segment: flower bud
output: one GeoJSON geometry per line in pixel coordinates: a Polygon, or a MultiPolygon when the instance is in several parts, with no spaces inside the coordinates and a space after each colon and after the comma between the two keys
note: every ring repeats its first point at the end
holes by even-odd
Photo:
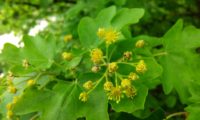
{"type": "Polygon", "coordinates": [[[113,83],[109,81],[106,81],[104,84],[104,90],[107,91],[111,91],[111,90],[113,87],[113,83]]]}
{"type": "Polygon", "coordinates": [[[93,66],[91,70],[92,72],[96,73],[102,68],[99,66],[93,66]]]}
{"type": "Polygon", "coordinates": [[[113,63],[109,63],[108,67],[108,71],[112,73],[117,71],[118,67],[116,62],[111,62],[113,63]]]}
{"type": "Polygon", "coordinates": [[[67,52],[63,52],[62,54],[62,58],[65,60],[70,61],[72,58],[72,53],[67,52]]]}
{"type": "Polygon", "coordinates": [[[140,48],[144,47],[145,43],[144,40],[138,40],[135,45],[136,48],[140,48]]]}
{"type": "Polygon", "coordinates": [[[83,85],[83,87],[87,90],[88,90],[92,89],[93,85],[93,82],[89,80],[90,81],[85,82],[83,85]]]}
{"type": "Polygon", "coordinates": [[[145,60],[140,60],[137,65],[136,67],[136,71],[139,73],[143,73],[147,71],[146,65],[144,61],[145,60]]]}
{"type": "Polygon", "coordinates": [[[79,99],[80,100],[83,102],[86,102],[88,99],[88,94],[86,92],[82,92],[81,94],[80,92],[79,99]]]}
{"type": "Polygon", "coordinates": [[[132,52],[128,51],[124,52],[123,56],[125,60],[130,60],[132,56],[132,52]]]}
{"type": "Polygon", "coordinates": [[[27,86],[30,86],[28,87],[35,85],[36,82],[34,82],[36,81],[31,79],[27,81],[27,86]]]}

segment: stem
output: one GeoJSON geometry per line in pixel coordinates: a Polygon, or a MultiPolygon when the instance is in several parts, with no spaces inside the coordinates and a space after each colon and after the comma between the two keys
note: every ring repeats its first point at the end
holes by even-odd
{"type": "Polygon", "coordinates": [[[117,73],[115,71],[115,82],[116,88],[118,85],[117,73]]]}
{"type": "Polygon", "coordinates": [[[96,88],[106,75],[107,72],[105,72],[102,76],[97,82],[93,88],[87,92],[88,94],[94,90],[96,88]]]}
{"type": "Polygon", "coordinates": [[[167,116],[164,120],[167,120],[175,116],[179,116],[182,115],[186,116],[187,114],[187,112],[176,112],[178,113],[173,113],[167,116]]]}
{"type": "Polygon", "coordinates": [[[166,52],[162,52],[160,53],[153,54],[154,58],[156,56],[161,56],[169,54],[166,52]]]}
{"type": "Polygon", "coordinates": [[[34,120],[39,117],[39,114],[36,114],[30,118],[30,120],[34,120]]]}
{"type": "Polygon", "coordinates": [[[117,64],[125,64],[130,65],[136,67],[134,66],[138,64],[135,63],[131,63],[125,62],[117,62],[117,64]]]}
{"type": "Polygon", "coordinates": [[[58,67],[61,68],[63,68],[63,66],[54,61],[53,63],[58,67]]]}
{"type": "Polygon", "coordinates": [[[112,50],[109,57],[108,58],[109,62],[113,54],[115,49],[116,49],[116,45],[112,50]]]}
{"type": "Polygon", "coordinates": [[[109,59],[108,54],[109,47],[110,46],[106,45],[106,53],[107,63],[109,63],[109,59]]]}

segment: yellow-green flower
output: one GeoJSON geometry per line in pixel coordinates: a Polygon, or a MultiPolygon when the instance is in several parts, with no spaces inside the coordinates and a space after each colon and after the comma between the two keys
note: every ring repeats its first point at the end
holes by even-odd
{"type": "Polygon", "coordinates": [[[12,102],[14,104],[16,104],[19,99],[19,97],[18,96],[14,96],[12,102]]]}
{"type": "Polygon", "coordinates": [[[8,110],[12,110],[11,109],[13,105],[12,103],[8,103],[6,106],[7,111],[8,110]]]}
{"type": "Polygon", "coordinates": [[[29,66],[29,63],[27,59],[25,59],[22,61],[22,65],[26,70],[29,66]]]}
{"type": "Polygon", "coordinates": [[[72,39],[72,35],[70,34],[64,36],[64,41],[67,42],[71,41],[72,39]]]}
{"type": "Polygon", "coordinates": [[[103,39],[105,36],[106,30],[103,28],[99,28],[97,32],[97,36],[101,39],[103,39]]]}
{"type": "Polygon", "coordinates": [[[88,94],[86,92],[82,92],[81,94],[80,92],[79,99],[80,100],[83,102],[86,102],[88,99],[88,94]]]}
{"type": "Polygon", "coordinates": [[[96,65],[92,67],[91,70],[92,72],[96,73],[102,68],[100,66],[96,66],[96,65]]]}
{"type": "Polygon", "coordinates": [[[103,28],[99,28],[97,32],[97,36],[101,39],[105,40],[106,44],[109,45],[116,42],[119,38],[119,35],[120,33],[112,28],[108,29],[103,28]]]}
{"type": "Polygon", "coordinates": [[[122,93],[121,88],[117,86],[118,87],[113,87],[109,93],[108,94],[108,99],[111,100],[116,101],[116,103],[119,103],[121,99],[122,95],[122,93]]]}
{"type": "Polygon", "coordinates": [[[8,71],[7,80],[8,80],[12,81],[14,77],[13,73],[10,71],[8,71]]]}
{"type": "Polygon", "coordinates": [[[135,45],[136,48],[140,48],[144,47],[145,43],[144,40],[138,40],[135,45]]]}
{"type": "Polygon", "coordinates": [[[103,57],[103,51],[102,53],[101,49],[97,48],[95,49],[93,49],[90,54],[92,62],[95,63],[100,63],[102,61],[103,57]]]}
{"type": "Polygon", "coordinates": [[[136,96],[137,92],[136,88],[131,86],[129,87],[127,87],[124,91],[125,95],[129,98],[134,98],[132,97],[136,96]]]}
{"type": "Polygon", "coordinates": [[[83,87],[87,90],[88,90],[92,89],[93,85],[93,82],[90,80],[86,82],[83,84],[83,87]]]}
{"type": "Polygon", "coordinates": [[[11,119],[13,116],[14,115],[12,110],[8,110],[6,114],[7,119],[11,119]]]}
{"type": "Polygon", "coordinates": [[[28,87],[35,85],[36,82],[34,82],[36,81],[31,79],[27,81],[27,86],[30,86],[28,87]]]}
{"type": "Polygon", "coordinates": [[[136,80],[140,77],[135,73],[131,72],[128,77],[128,79],[132,80],[136,80]]]}
{"type": "Polygon", "coordinates": [[[126,88],[131,86],[131,81],[128,79],[122,79],[121,84],[122,88],[126,88]]]}
{"type": "Polygon", "coordinates": [[[109,63],[108,66],[108,71],[112,73],[112,72],[116,72],[118,68],[117,63],[115,62],[111,62],[113,63],[109,63]]]}
{"type": "Polygon", "coordinates": [[[132,52],[128,51],[126,51],[126,53],[125,51],[123,55],[124,59],[129,60],[130,60],[132,56],[132,52]]]}
{"type": "Polygon", "coordinates": [[[107,45],[109,45],[116,42],[119,38],[119,32],[115,31],[117,30],[111,29],[107,29],[109,30],[106,30],[105,34],[104,39],[107,45]]]}
{"type": "Polygon", "coordinates": [[[8,86],[8,91],[11,93],[15,94],[17,92],[17,88],[15,86],[11,85],[12,86],[8,86]]]}
{"type": "Polygon", "coordinates": [[[145,63],[144,60],[140,60],[137,65],[136,67],[136,71],[139,73],[143,73],[147,71],[147,68],[145,63]]]}
{"type": "Polygon", "coordinates": [[[106,81],[104,84],[104,90],[107,91],[111,91],[111,90],[113,87],[113,83],[109,81],[106,81]]]}
{"type": "Polygon", "coordinates": [[[63,52],[62,54],[62,58],[65,60],[70,61],[72,58],[72,53],[68,52],[63,52]]]}

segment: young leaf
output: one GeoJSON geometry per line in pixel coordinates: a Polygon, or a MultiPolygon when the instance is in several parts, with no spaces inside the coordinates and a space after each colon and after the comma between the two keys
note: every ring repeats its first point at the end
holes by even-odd
{"type": "Polygon", "coordinates": [[[82,19],[81,20],[78,26],[78,32],[80,39],[80,41],[83,46],[84,47],[88,49],[90,49],[96,47],[98,45],[99,41],[96,33],[98,28],[97,27],[96,23],[95,22],[92,18],[88,17],[86,17],[82,19]]]}
{"type": "Polygon", "coordinates": [[[130,9],[128,8],[124,8],[120,10],[119,10],[112,20],[111,22],[113,27],[117,28],[119,31],[123,26],[133,24],[138,22],[140,18],[144,15],[144,9],[140,8],[134,8],[130,9]]]}
{"type": "Polygon", "coordinates": [[[116,13],[116,7],[115,6],[111,6],[111,7],[106,8],[100,11],[95,20],[99,27],[108,27],[112,24],[110,23],[112,19],[116,13]]]}
{"type": "Polygon", "coordinates": [[[188,98],[191,94],[188,89],[191,82],[192,81],[200,80],[199,79],[199,75],[197,71],[200,71],[200,65],[198,61],[200,60],[197,53],[195,53],[195,49],[199,46],[200,46],[200,40],[199,42],[200,36],[200,30],[197,29],[193,27],[188,27],[183,30],[182,31],[183,23],[180,19],[165,35],[163,38],[165,51],[167,54],[160,57],[160,62],[162,65],[164,70],[163,73],[162,80],[163,86],[165,93],[169,94],[172,90],[174,88],[178,93],[182,102],[185,103],[187,102],[188,98]]]}

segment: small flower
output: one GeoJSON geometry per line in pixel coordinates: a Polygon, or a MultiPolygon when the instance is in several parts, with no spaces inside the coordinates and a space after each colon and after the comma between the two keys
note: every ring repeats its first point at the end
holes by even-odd
{"type": "Polygon", "coordinates": [[[62,54],[62,58],[65,60],[70,61],[72,58],[72,53],[67,52],[63,52],[62,54]]]}
{"type": "Polygon", "coordinates": [[[106,32],[104,28],[99,28],[97,32],[97,36],[101,39],[103,39],[105,35],[106,32]]]}
{"type": "Polygon", "coordinates": [[[100,63],[103,58],[103,51],[102,53],[101,49],[95,48],[97,49],[93,49],[90,54],[92,62],[95,63],[100,63]]]}
{"type": "Polygon", "coordinates": [[[137,92],[136,88],[131,86],[132,87],[127,87],[124,91],[125,95],[129,98],[133,98],[137,93],[137,92]]]}
{"type": "Polygon", "coordinates": [[[92,67],[91,70],[92,72],[96,73],[102,68],[100,66],[96,66],[96,65],[92,67]]]}
{"type": "Polygon", "coordinates": [[[14,115],[12,111],[10,110],[8,110],[6,114],[7,119],[11,119],[13,116],[14,115]]]}
{"type": "Polygon", "coordinates": [[[22,61],[22,65],[26,70],[29,66],[29,63],[27,59],[25,59],[22,61]]]}
{"type": "Polygon", "coordinates": [[[130,60],[132,56],[132,52],[128,51],[124,52],[123,56],[125,60],[130,60]]]}
{"type": "Polygon", "coordinates": [[[143,73],[147,71],[146,65],[144,61],[145,60],[140,60],[137,65],[136,67],[136,71],[139,73],[143,73]]]}
{"type": "Polygon", "coordinates": [[[119,38],[119,32],[115,31],[117,30],[110,29],[108,30],[106,30],[105,34],[104,39],[107,45],[109,45],[116,42],[119,38]]]}
{"type": "Polygon", "coordinates": [[[108,71],[112,73],[112,72],[116,72],[118,68],[117,63],[115,62],[113,62],[109,64],[108,67],[108,71]]]}
{"type": "Polygon", "coordinates": [[[136,48],[140,48],[144,47],[145,43],[144,40],[138,40],[135,45],[136,48]]]}
{"type": "Polygon", "coordinates": [[[109,81],[106,81],[104,84],[104,90],[107,91],[111,91],[111,90],[113,87],[113,83],[109,81]]]}
{"type": "Polygon", "coordinates": [[[7,79],[7,83],[10,87],[11,86],[13,85],[13,81],[11,79],[7,79]]]}
{"type": "Polygon", "coordinates": [[[27,86],[30,86],[28,87],[35,85],[36,82],[34,82],[36,81],[31,79],[27,81],[27,86]]]}
{"type": "Polygon", "coordinates": [[[83,102],[86,102],[88,99],[88,94],[86,92],[82,92],[81,94],[80,92],[79,99],[80,100],[83,102]]]}
{"type": "Polygon", "coordinates": [[[8,91],[11,93],[15,94],[17,91],[16,87],[15,87],[12,85],[8,87],[8,91]]]}
{"type": "Polygon", "coordinates": [[[12,103],[8,103],[6,106],[7,111],[8,110],[11,110],[13,104],[12,103]]]}
{"type": "Polygon", "coordinates": [[[10,71],[8,71],[7,80],[11,80],[12,81],[14,77],[13,73],[10,71]]]}
{"type": "Polygon", "coordinates": [[[116,101],[116,103],[119,103],[121,99],[122,95],[122,91],[121,91],[120,87],[113,87],[109,93],[108,94],[108,99],[111,100],[116,101]]]}
{"type": "Polygon", "coordinates": [[[131,72],[128,77],[128,79],[132,80],[136,80],[140,77],[135,73],[131,72]]]}
{"type": "Polygon", "coordinates": [[[131,81],[128,79],[122,79],[121,84],[122,88],[126,88],[131,86],[131,81]]]}
{"type": "Polygon", "coordinates": [[[72,39],[72,35],[70,34],[64,36],[64,41],[67,42],[71,41],[72,39]]]}
{"type": "Polygon", "coordinates": [[[90,80],[86,82],[83,84],[83,87],[87,90],[88,90],[92,89],[93,85],[93,82],[90,80]]]}
{"type": "Polygon", "coordinates": [[[13,99],[12,103],[15,104],[16,104],[19,99],[19,97],[18,96],[14,96],[13,99]]]}

